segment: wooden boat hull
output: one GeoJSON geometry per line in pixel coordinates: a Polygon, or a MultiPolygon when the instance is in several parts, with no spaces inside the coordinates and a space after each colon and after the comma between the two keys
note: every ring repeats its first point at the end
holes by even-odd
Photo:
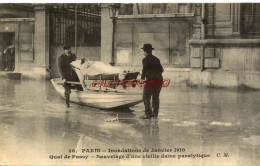
{"type": "MultiPolygon", "coordinates": [[[[138,104],[138,103],[142,102],[142,93],[130,93],[132,92],[127,93],[107,92],[99,91],[87,90],[83,91],[79,91],[72,89],[71,92],[70,97],[70,101],[73,102],[83,105],[85,105],[93,107],[105,109],[109,109],[119,107],[129,107],[138,104]]],[[[51,81],[56,91],[63,97],[64,97],[64,87],[58,82],[61,82],[61,79],[51,79],[51,81]]]]}

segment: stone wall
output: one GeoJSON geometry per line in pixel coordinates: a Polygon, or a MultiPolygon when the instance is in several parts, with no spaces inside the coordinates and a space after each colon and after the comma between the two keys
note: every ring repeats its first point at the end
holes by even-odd
{"type": "Polygon", "coordinates": [[[109,16],[109,11],[108,4],[102,4],[101,7],[102,7],[101,10],[101,61],[106,63],[110,63],[111,62],[112,50],[112,21],[109,16]]]}
{"type": "MultiPolygon", "coordinates": [[[[235,87],[244,85],[255,88],[260,88],[259,78],[260,62],[259,54],[260,52],[260,41],[257,39],[247,39],[241,34],[240,27],[241,5],[234,3],[207,3],[203,6],[200,2],[195,4],[190,4],[192,13],[180,16],[177,12],[169,13],[165,15],[161,14],[137,14],[120,16],[117,21],[116,32],[115,50],[117,66],[127,69],[127,68],[141,71],[141,66],[142,53],[140,49],[143,43],[148,42],[152,43],[155,47],[154,54],[160,58],[165,70],[164,77],[173,80],[174,84],[181,84],[185,83],[199,85],[226,87],[235,87]],[[188,38],[185,54],[181,53],[185,50],[179,49],[178,44],[174,48],[174,44],[179,43],[183,46],[188,38]],[[188,34],[186,38],[178,38],[178,34],[183,34],[180,36],[185,36],[185,32],[188,34]],[[190,28],[185,28],[184,22],[188,22],[190,28]],[[181,31],[178,27],[174,27],[174,23],[181,25],[181,31]],[[205,19],[202,19],[203,11],[205,11],[205,19]],[[183,58],[186,56],[188,57],[188,61],[183,58]]],[[[107,43],[111,42],[111,36],[106,35],[102,37],[103,43],[107,43]]],[[[110,61],[111,57],[102,53],[101,58],[110,61]]],[[[102,46],[101,50],[104,48],[111,48],[111,45],[102,46]]],[[[107,21],[111,21],[102,16],[107,21]]],[[[112,32],[112,27],[108,30],[112,32]]],[[[109,32],[106,28],[105,32],[109,32]]]]}
{"type": "Polygon", "coordinates": [[[222,87],[234,87],[244,85],[254,88],[260,88],[260,83],[258,79],[257,79],[260,75],[260,46],[259,48],[260,40],[258,39],[208,39],[204,40],[190,40],[191,46],[191,75],[190,80],[190,84],[222,87]],[[204,71],[200,71],[202,61],[201,60],[202,53],[201,52],[201,44],[204,48],[204,71]]]}
{"type": "Polygon", "coordinates": [[[33,7],[29,4],[20,4],[16,3],[16,4],[1,3],[0,8],[0,18],[34,18],[34,14],[33,7]]]}

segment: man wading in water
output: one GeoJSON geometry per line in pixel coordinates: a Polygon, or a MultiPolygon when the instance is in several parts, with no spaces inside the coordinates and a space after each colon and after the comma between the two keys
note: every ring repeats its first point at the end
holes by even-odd
{"type": "Polygon", "coordinates": [[[144,104],[145,108],[145,115],[141,118],[144,119],[151,119],[151,117],[157,118],[159,109],[159,97],[163,80],[162,73],[164,71],[159,59],[153,55],[152,54],[152,50],[154,50],[154,49],[151,44],[144,44],[142,50],[143,48],[145,58],[142,59],[143,69],[141,78],[142,80],[146,79],[146,84],[154,85],[156,86],[144,86],[143,97],[144,104]],[[151,96],[152,98],[152,104],[153,110],[151,109],[150,104],[151,96]],[[160,86],[157,82],[161,82],[160,86]]]}
{"type": "MultiPolygon", "coordinates": [[[[79,82],[78,76],[77,76],[76,72],[75,72],[70,64],[71,62],[76,60],[76,58],[75,54],[72,54],[71,51],[71,47],[66,45],[62,48],[64,49],[64,53],[63,54],[59,56],[58,61],[58,66],[60,73],[64,86],[65,91],[64,95],[65,95],[67,109],[68,108],[70,107],[70,98],[71,88],[72,88],[70,83],[66,82],[69,81],[79,82]]],[[[79,85],[78,85],[75,87],[79,90],[82,90],[82,87],[79,85]]]]}

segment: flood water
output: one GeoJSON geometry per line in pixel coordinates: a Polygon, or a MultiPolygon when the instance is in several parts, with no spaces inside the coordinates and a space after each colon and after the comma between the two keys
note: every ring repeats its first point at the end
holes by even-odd
{"type": "Polygon", "coordinates": [[[20,81],[1,79],[0,84],[0,165],[150,165],[201,165],[205,166],[209,165],[255,166],[260,164],[260,91],[236,91],[200,88],[183,87],[167,87],[162,90],[160,98],[161,102],[158,119],[145,120],[139,119],[144,113],[144,107],[142,103],[135,106],[128,110],[112,110],[108,111],[72,104],[70,109],[66,109],[64,99],[57,94],[50,82],[27,80],[20,81]],[[167,150],[165,152],[153,152],[151,148],[167,150]],[[91,154],[90,149],[97,149],[91,154]],[[115,121],[117,114],[119,119],[115,121]],[[72,158],[66,159],[66,155],[72,158]]]}

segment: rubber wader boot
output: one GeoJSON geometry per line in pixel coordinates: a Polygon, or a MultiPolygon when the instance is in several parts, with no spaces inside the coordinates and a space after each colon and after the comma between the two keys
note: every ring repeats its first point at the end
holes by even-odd
{"type": "Polygon", "coordinates": [[[70,102],[69,95],[66,95],[66,105],[68,109],[70,106],[70,102]]]}

